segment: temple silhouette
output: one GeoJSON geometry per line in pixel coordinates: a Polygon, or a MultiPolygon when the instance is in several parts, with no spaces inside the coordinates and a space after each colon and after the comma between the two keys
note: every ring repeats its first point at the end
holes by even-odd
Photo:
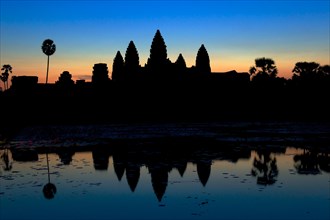
{"type": "Polygon", "coordinates": [[[138,50],[131,40],[124,55],[119,50],[115,55],[111,71],[106,63],[95,63],[92,70],[91,83],[84,80],[72,81],[72,75],[67,71],[63,71],[56,82],[52,84],[38,83],[38,76],[12,76],[12,87],[0,93],[1,103],[7,103],[3,111],[5,116],[3,124],[8,127],[11,123],[22,124],[45,123],[86,123],[124,121],[197,121],[202,120],[211,121],[232,119],[237,120],[319,120],[324,121],[330,119],[329,108],[325,101],[330,93],[330,65],[321,66],[314,62],[297,62],[291,79],[285,79],[277,76],[277,69],[273,60],[269,58],[257,58],[255,65],[247,72],[239,72],[232,70],[225,72],[212,72],[210,65],[210,60],[206,47],[202,44],[197,52],[195,65],[187,67],[183,55],[179,54],[177,60],[173,63],[167,56],[167,47],[161,33],[157,30],[151,43],[150,54],[146,64],[141,67],[138,50]],[[14,114],[18,109],[23,111],[14,114]]]}
{"type": "Polygon", "coordinates": [[[113,61],[111,77],[106,63],[96,63],[93,67],[91,82],[85,82],[85,80],[77,80],[75,83],[72,79],[72,75],[67,71],[64,71],[59,77],[55,84],[51,84],[45,85],[41,83],[38,84],[38,76],[13,76],[11,89],[17,92],[29,92],[29,90],[38,89],[37,87],[42,90],[42,87],[50,87],[48,89],[74,91],[74,87],[91,87],[99,89],[105,89],[114,85],[112,84],[123,84],[120,86],[125,86],[125,84],[138,84],[142,83],[161,84],[173,84],[177,82],[181,82],[193,81],[200,82],[200,80],[231,81],[244,82],[246,83],[250,81],[250,74],[246,72],[239,73],[234,70],[222,73],[216,72],[211,72],[209,55],[203,43],[197,52],[195,65],[191,67],[187,67],[183,56],[180,52],[176,61],[172,63],[167,56],[167,47],[163,38],[158,29],[151,43],[150,55],[146,64],[142,67],[140,64],[138,51],[133,41],[129,42],[124,58],[118,50],[113,61]]]}

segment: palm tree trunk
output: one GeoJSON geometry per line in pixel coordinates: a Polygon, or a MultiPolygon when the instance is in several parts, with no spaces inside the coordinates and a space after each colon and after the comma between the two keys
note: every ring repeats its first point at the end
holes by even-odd
{"type": "Polygon", "coordinates": [[[6,89],[6,85],[5,81],[3,81],[4,85],[4,92],[6,89]]]}
{"type": "Polygon", "coordinates": [[[48,55],[47,65],[47,69],[46,80],[46,85],[48,82],[48,78],[49,64],[49,57],[48,55]]]}

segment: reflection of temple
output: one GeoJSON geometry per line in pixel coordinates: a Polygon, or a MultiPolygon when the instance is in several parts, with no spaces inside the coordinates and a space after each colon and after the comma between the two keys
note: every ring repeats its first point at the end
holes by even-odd
{"type": "MultiPolygon", "coordinates": [[[[223,160],[227,160],[235,163],[240,159],[248,159],[251,154],[250,150],[233,150],[230,147],[222,150],[216,149],[201,149],[192,147],[190,150],[183,150],[178,146],[168,149],[163,147],[163,144],[158,144],[156,145],[152,144],[152,147],[140,148],[136,151],[137,146],[125,147],[121,146],[119,150],[114,151],[111,156],[113,157],[113,165],[115,173],[120,182],[126,170],[126,178],[131,191],[134,192],[137,186],[140,176],[140,168],[143,164],[147,167],[151,177],[151,183],[155,194],[159,202],[162,200],[168,185],[169,173],[174,169],[178,170],[181,177],[184,175],[188,163],[190,162],[196,165],[198,177],[202,185],[205,187],[210,177],[212,161],[220,158],[223,160]]],[[[167,144],[173,144],[171,143],[166,143],[167,144]]]]}
{"type": "Polygon", "coordinates": [[[168,183],[168,170],[166,166],[161,166],[157,167],[157,166],[155,167],[149,167],[149,171],[151,175],[152,186],[155,194],[159,202],[162,200],[163,196],[165,193],[168,183]]]}
{"type": "Polygon", "coordinates": [[[27,161],[38,161],[38,154],[37,150],[28,148],[14,148],[16,149],[11,149],[11,153],[12,153],[13,160],[18,161],[26,162],[27,161]]]}
{"type": "Polygon", "coordinates": [[[126,160],[119,154],[114,154],[113,157],[113,165],[115,173],[119,181],[121,181],[122,178],[125,172],[126,166],[126,160]]]}
{"type": "Polygon", "coordinates": [[[59,149],[57,152],[58,155],[61,161],[64,165],[68,165],[70,164],[75,153],[72,149],[59,149]]]}
{"type": "Polygon", "coordinates": [[[94,162],[94,166],[95,170],[106,170],[108,169],[109,159],[109,154],[106,150],[102,149],[97,149],[96,147],[96,149],[92,151],[93,160],[94,162]]]}
{"type": "Polygon", "coordinates": [[[208,180],[210,176],[211,171],[211,167],[212,161],[216,157],[218,156],[218,153],[213,152],[209,149],[201,152],[200,151],[196,152],[193,156],[193,163],[196,164],[197,172],[199,179],[203,186],[206,186],[208,180]],[[210,155],[214,155],[213,157],[210,155]]]}
{"type": "Polygon", "coordinates": [[[209,178],[211,171],[211,164],[212,164],[211,160],[205,160],[201,161],[198,161],[197,164],[197,172],[199,179],[203,186],[205,186],[209,178]]]}
{"type": "Polygon", "coordinates": [[[168,173],[171,169],[171,168],[168,163],[168,162],[161,158],[158,158],[161,160],[154,160],[150,163],[147,164],[149,172],[150,172],[152,185],[154,192],[159,202],[162,200],[163,196],[165,193],[168,183],[168,173]]]}
{"type": "Polygon", "coordinates": [[[179,159],[174,159],[172,162],[172,164],[173,168],[177,169],[181,177],[183,177],[184,174],[186,170],[187,166],[187,160],[184,158],[181,159],[177,158],[179,159]]]}
{"type": "Polygon", "coordinates": [[[186,170],[189,156],[189,151],[181,151],[177,149],[180,149],[180,146],[176,146],[178,147],[174,147],[175,151],[169,155],[168,163],[170,163],[170,167],[177,170],[179,173],[182,178],[186,170]]]}
{"type": "Polygon", "coordinates": [[[113,158],[113,165],[115,173],[120,182],[126,170],[126,176],[127,182],[132,192],[134,192],[137,186],[140,176],[140,169],[141,165],[140,161],[141,159],[141,155],[129,151],[124,150],[120,151],[115,151],[112,156],[113,158]]]}
{"type": "MultiPolygon", "coordinates": [[[[151,146],[142,146],[130,143],[127,145],[120,146],[114,145],[116,148],[102,147],[91,147],[91,153],[95,170],[107,170],[109,165],[109,158],[112,156],[114,172],[120,182],[125,175],[128,184],[131,191],[135,193],[140,177],[140,171],[141,167],[145,166],[149,172],[151,179],[151,184],[155,195],[158,201],[162,201],[167,190],[169,178],[169,173],[174,169],[178,170],[181,177],[184,175],[188,164],[196,165],[197,172],[199,180],[202,186],[206,187],[210,178],[212,165],[213,161],[228,161],[234,163],[242,159],[249,159],[251,156],[252,147],[248,147],[213,145],[209,142],[207,147],[201,147],[191,144],[191,148],[187,149],[180,144],[174,146],[170,141],[159,144],[153,140],[151,146]]],[[[285,148],[273,146],[258,147],[253,153],[253,162],[251,172],[257,179],[257,184],[266,185],[270,185],[275,183],[279,172],[275,155],[275,153],[285,153],[285,148]]],[[[329,152],[327,151],[321,153],[315,150],[305,150],[302,154],[298,154],[293,157],[298,174],[318,174],[322,172],[329,172],[330,162],[329,152]]],[[[28,149],[14,148],[6,151],[8,151],[5,157],[1,157],[5,164],[9,160],[11,155],[14,161],[34,161],[38,160],[38,153],[44,153],[45,149],[28,149]]],[[[63,164],[70,164],[75,153],[75,148],[54,148],[52,153],[57,153],[60,159],[63,164]]],[[[83,148],[84,152],[87,149],[83,148]]]]}
{"type": "Polygon", "coordinates": [[[132,162],[128,162],[126,168],[126,176],[128,184],[132,192],[134,192],[138,183],[140,176],[140,165],[132,162]]]}

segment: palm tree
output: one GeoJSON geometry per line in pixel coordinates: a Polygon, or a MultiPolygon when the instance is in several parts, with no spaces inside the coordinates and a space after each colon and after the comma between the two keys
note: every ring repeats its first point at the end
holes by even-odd
{"type": "Polygon", "coordinates": [[[46,83],[47,85],[48,81],[49,64],[49,56],[53,55],[54,54],[56,50],[56,46],[53,41],[54,40],[49,39],[45,39],[47,40],[44,40],[41,48],[42,48],[43,53],[47,55],[48,57],[47,66],[46,83]]]}
{"type": "MultiPolygon", "coordinates": [[[[1,74],[0,76],[0,80],[3,81],[4,85],[4,91],[6,87],[5,81],[5,79],[1,74]]],[[[1,87],[0,86],[0,88],[1,88],[1,87]]],[[[1,90],[0,89],[0,91],[1,91],[1,90]]]]}
{"type": "Polygon", "coordinates": [[[0,77],[4,84],[4,89],[8,89],[8,83],[9,73],[12,73],[12,69],[11,65],[7,64],[6,64],[0,69],[4,71],[0,77]]]}

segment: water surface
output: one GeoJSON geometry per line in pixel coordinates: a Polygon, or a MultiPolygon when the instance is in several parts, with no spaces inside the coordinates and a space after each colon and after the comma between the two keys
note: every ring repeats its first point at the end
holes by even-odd
{"type": "Polygon", "coordinates": [[[34,127],[17,134],[11,140],[10,144],[3,144],[0,150],[0,220],[19,219],[183,219],[315,219],[326,220],[330,219],[330,156],[329,146],[324,141],[314,144],[298,137],[286,137],[288,141],[277,141],[281,129],[277,130],[277,136],[251,137],[245,134],[241,136],[233,135],[212,136],[209,131],[200,136],[189,136],[190,133],[196,134],[196,128],[169,127],[167,131],[182,135],[159,135],[159,130],[151,128],[140,132],[139,138],[129,136],[135,128],[130,128],[126,133],[121,129],[115,133],[112,128],[110,133],[121,138],[108,138],[107,132],[100,132],[100,127],[93,139],[91,133],[86,134],[76,129],[74,135],[68,131],[57,133],[34,127]]]}
{"type": "Polygon", "coordinates": [[[0,200],[1,204],[0,216],[2,220],[13,219],[266,219],[329,219],[330,194],[329,189],[330,182],[329,175],[329,154],[322,154],[306,150],[289,147],[279,147],[268,150],[225,151],[205,150],[183,153],[179,156],[164,151],[153,151],[110,152],[96,148],[91,151],[81,151],[41,152],[23,152],[29,156],[24,157],[21,152],[12,152],[8,150],[2,150],[0,154],[8,153],[9,163],[5,164],[2,159],[0,200]],[[47,156],[49,160],[49,181],[57,188],[53,198],[47,198],[43,191],[44,187],[48,182],[47,156]]]}

